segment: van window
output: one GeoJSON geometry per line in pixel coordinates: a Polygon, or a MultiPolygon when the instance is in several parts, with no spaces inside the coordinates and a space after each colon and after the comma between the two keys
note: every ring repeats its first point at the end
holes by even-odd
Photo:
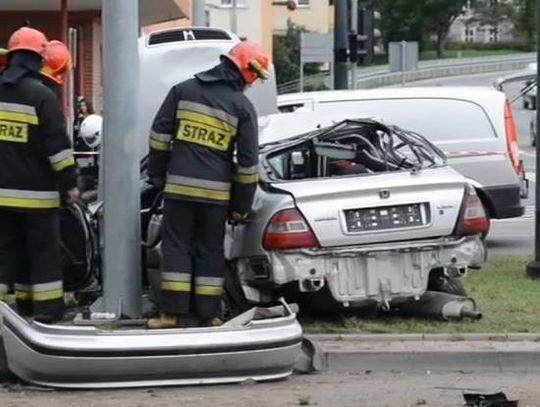
{"type": "Polygon", "coordinates": [[[409,99],[389,99],[342,101],[329,101],[321,102],[316,110],[333,113],[353,112],[359,118],[372,118],[380,120],[384,123],[397,125],[405,129],[419,133],[431,141],[450,141],[487,139],[498,137],[485,111],[478,105],[469,101],[453,99],[419,98],[409,99]]]}
{"type": "Polygon", "coordinates": [[[302,108],[306,105],[305,104],[304,102],[299,102],[301,103],[295,103],[279,105],[278,108],[281,113],[288,113],[295,112],[297,109],[302,108]]]}

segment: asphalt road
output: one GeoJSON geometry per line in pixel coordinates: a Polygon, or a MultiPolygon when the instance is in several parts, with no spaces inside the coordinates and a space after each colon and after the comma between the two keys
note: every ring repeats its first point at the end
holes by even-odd
{"type": "MultiPolygon", "coordinates": [[[[526,212],[523,217],[504,220],[493,220],[488,240],[489,252],[494,253],[529,254],[533,252],[534,246],[534,214],[535,210],[534,201],[536,182],[535,162],[536,158],[535,149],[530,145],[529,130],[530,118],[537,112],[523,109],[522,100],[518,99],[513,105],[513,111],[519,138],[518,140],[527,175],[531,182],[529,198],[525,200],[526,212]]],[[[444,78],[414,82],[410,83],[406,86],[491,86],[495,79],[510,72],[501,72],[484,74],[444,78]]],[[[519,93],[521,86],[520,82],[506,85],[504,90],[510,99],[519,93]]]]}

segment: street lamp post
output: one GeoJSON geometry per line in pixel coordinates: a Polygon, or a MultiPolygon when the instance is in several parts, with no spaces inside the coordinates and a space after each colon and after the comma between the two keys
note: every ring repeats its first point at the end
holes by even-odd
{"type": "MultiPolygon", "coordinates": [[[[535,256],[533,261],[527,265],[527,272],[528,276],[535,279],[540,278],[540,189],[536,184],[535,193],[535,249],[534,254],[535,256]]],[[[536,15],[537,59],[537,84],[540,83],[540,6],[540,1],[536,1],[536,15]]],[[[539,179],[540,171],[540,143],[536,142],[536,179],[539,179]]],[[[537,103],[536,116],[536,123],[540,123],[540,108],[537,103]]]]}
{"type": "Polygon", "coordinates": [[[133,116],[137,112],[138,88],[138,0],[104,0],[102,12],[103,26],[104,72],[103,84],[104,94],[104,120],[102,156],[103,176],[104,216],[103,237],[104,241],[103,264],[103,307],[105,311],[121,316],[138,317],[141,312],[141,301],[140,210],[139,167],[137,146],[136,121],[133,116]]]}

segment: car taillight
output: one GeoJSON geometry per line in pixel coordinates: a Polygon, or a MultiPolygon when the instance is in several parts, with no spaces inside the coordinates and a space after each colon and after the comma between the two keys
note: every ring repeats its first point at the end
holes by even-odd
{"type": "Polygon", "coordinates": [[[519,174],[521,173],[521,165],[519,155],[519,149],[517,137],[517,132],[510,103],[507,99],[504,106],[504,111],[505,129],[508,153],[513,167],[516,173],[519,174]]]}
{"type": "Polygon", "coordinates": [[[317,239],[306,221],[300,212],[296,209],[287,209],[276,213],[271,219],[266,229],[263,241],[263,248],[270,250],[276,250],[318,247],[319,243],[317,239]]]}
{"type": "Polygon", "coordinates": [[[464,198],[459,221],[456,227],[455,235],[460,236],[479,234],[485,234],[489,231],[490,225],[490,220],[486,213],[482,202],[478,196],[472,188],[467,188],[464,198]]]}

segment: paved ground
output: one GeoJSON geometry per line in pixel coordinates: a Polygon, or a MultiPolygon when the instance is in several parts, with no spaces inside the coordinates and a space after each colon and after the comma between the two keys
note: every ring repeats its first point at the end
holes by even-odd
{"type": "Polygon", "coordinates": [[[287,380],[273,383],[223,386],[107,391],[81,391],[77,392],[41,391],[30,388],[12,387],[0,389],[0,406],[5,407],[58,407],[62,406],[129,407],[209,406],[232,407],[274,407],[307,405],[325,407],[368,407],[395,407],[418,406],[452,407],[463,406],[463,392],[477,392],[486,393],[504,391],[510,399],[520,399],[520,407],[533,406],[540,406],[540,388],[537,375],[523,374],[438,374],[372,373],[368,372],[352,373],[341,372],[320,374],[305,376],[295,376],[287,380]]]}

